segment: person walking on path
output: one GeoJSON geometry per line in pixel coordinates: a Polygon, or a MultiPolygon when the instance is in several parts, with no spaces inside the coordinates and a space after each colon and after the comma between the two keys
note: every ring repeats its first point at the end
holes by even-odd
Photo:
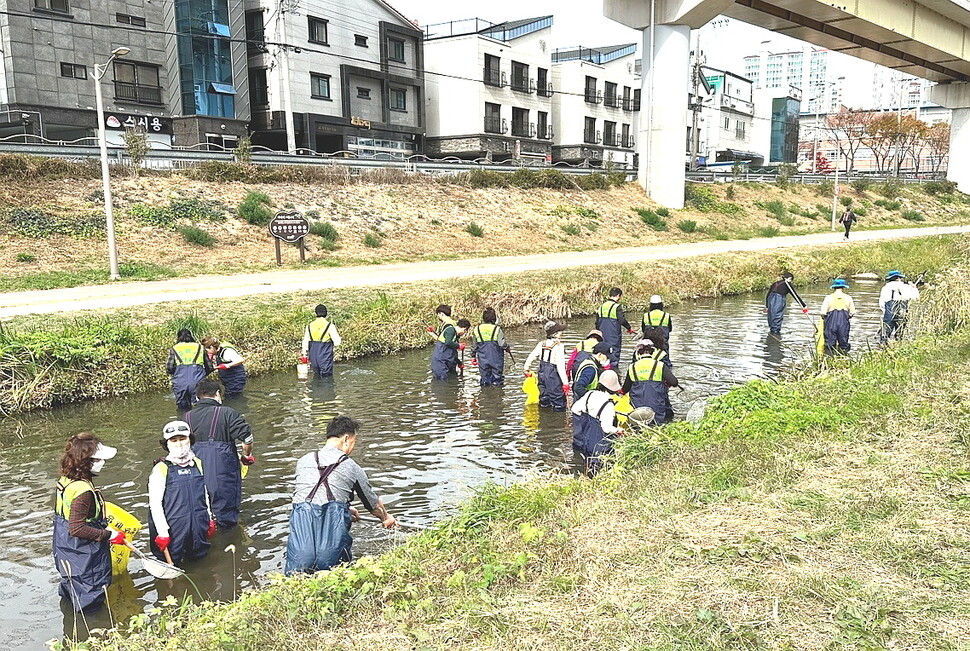
{"type": "Polygon", "coordinates": [[[602,333],[598,330],[593,329],[583,340],[578,343],[571,354],[569,359],[566,364],[567,375],[571,377],[576,364],[580,363],[591,356],[593,348],[599,343],[603,341],[602,333]]]}
{"type": "Polygon", "coordinates": [[[245,360],[231,343],[222,342],[215,336],[204,337],[201,342],[207,353],[211,362],[218,374],[219,379],[225,388],[225,399],[231,399],[237,397],[243,393],[247,380],[247,374],[244,364],[245,360]]]}
{"type": "Polygon", "coordinates": [[[483,312],[483,323],[473,329],[472,336],[474,343],[472,351],[472,360],[479,370],[481,386],[500,386],[504,384],[504,363],[505,353],[510,351],[510,347],[506,341],[502,328],[497,325],[497,316],[494,308],[488,307],[483,312]]]}
{"type": "Polygon", "coordinates": [[[237,524],[240,510],[242,485],[241,464],[250,465],[254,463],[253,448],[254,439],[249,425],[241,414],[233,408],[222,405],[222,388],[218,382],[212,379],[206,379],[199,383],[197,390],[199,400],[190,412],[183,416],[189,425],[194,439],[193,451],[203,464],[205,485],[209,496],[211,509],[220,528],[231,528],[237,524]],[[237,444],[241,445],[241,456],[237,449],[237,444]]]}
{"type": "Polygon", "coordinates": [[[880,308],[883,312],[883,318],[880,336],[881,341],[884,345],[889,339],[901,339],[907,319],[910,301],[918,299],[920,295],[919,290],[915,283],[905,283],[906,276],[898,270],[891,270],[886,277],[886,282],[881,291],[879,301],[880,308]]]}
{"type": "Polygon", "coordinates": [[[849,337],[850,333],[851,319],[856,313],[852,297],[844,292],[850,287],[844,279],[839,278],[832,282],[831,289],[835,290],[823,300],[820,312],[824,323],[823,328],[823,334],[826,354],[847,354],[850,349],[849,337]]]}
{"type": "Polygon", "coordinates": [[[529,376],[533,361],[539,360],[538,372],[539,402],[539,407],[548,407],[560,412],[566,411],[566,396],[570,389],[565,368],[565,357],[564,346],[560,339],[565,326],[550,320],[545,325],[545,339],[539,342],[526,359],[523,366],[524,375],[529,376]]]}
{"type": "Polygon", "coordinates": [[[322,449],[306,454],[297,461],[295,485],[290,516],[285,568],[286,574],[327,570],[341,563],[351,561],[353,539],[350,534],[351,523],[359,521],[359,510],[349,505],[355,494],[366,509],[381,521],[382,526],[388,529],[396,527],[397,522],[374,492],[363,469],[354,461],[349,458],[356,445],[359,423],[346,416],[337,416],[327,425],[326,442],[322,449]]]}
{"type": "Polygon", "coordinates": [[[597,473],[602,466],[604,457],[612,452],[615,437],[622,433],[616,422],[615,404],[611,396],[616,395],[621,390],[617,374],[612,370],[606,370],[601,374],[598,385],[574,401],[571,410],[572,414],[573,448],[582,458],[586,474],[591,476],[597,473]]]}
{"type": "Polygon", "coordinates": [[[182,412],[189,411],[196,399],[195,389],[197,384],[213,371],[212,365],[202,345],[196,342],[190,330],[182,328],[177,333],[177,343],[170,349],[166,365],[166,370],[172,377],[173,391],[177,407],[182,412]]]}
{"type": "Polygon", "coordinates": [[[787,296],[792,296],[804,313],[808,313],[807,305],[794,288],[792,284],[794,277],[791,272],[786,271],[782,274],[780,279],[771,285],[766,296],[765,303],[770,334],[780,335],[785,310],[788,305],[787,296]]]}
{"type": "Polygon", "coordinates": [[[335,325],[327,318],[328,308],[322,304],[318,304],[315,308],[316,319],[309,323],[305,329],[302,346],[302,356],[307,359],[314,373],[320,377],[329,377],[333,376],[334,348],[340,346],[342,341],[335,325]]]}
{"type": "Polygon", "coordinates": [[[679,382],[670,368],[654,355],[656,349],[652,340],[646,340],[651,343],[645,348],[646,355],[632,364],[628,369],[622,388],[623,392],[630,395],[631,404],[634,408],[647,407],[654,412],[653,426],[673,421],[674,415],[669,400],[669,388],[679,386],[679,382]]]}
{"type": "Polygon", "coordinates": [[[170,563],[177,564],[185,560],[201,558],[207,555],[217,525],[211,510],[203,473],[203,464],[191,449],[194,441],[189,424],[183,421],[172,421],[165,425],[160,443],[167,452],[166,456],[158,460],[152,469],[148,480],[150,549],[157,559],[170,563]]]}
{"type": "Polygon", "coordinates": [[[856,221],[857,223],[857,217],[850,207],[848,205],[838,221],[844,226],[844,239],[848,242],[851,228],[856,221]]]}
{"type": "Polygon", "coordinates": [[[60,477],[56,484],[53,524],[53,558],[60,577],[58,592],[62,599],[70,600],[75,612],[93,612],[102,606],[106,598],[105,589],[111,582],[111,562],[110,545],[125,544],[125,533],[107,527],[105,502],[92,481],[101,471],[106,461],[115,457],[117,450],[101,443],[99,438],[88,432],[82,432],[73,436],[66,442],[60,462],[60,477]]]}
{"type": "Polygon", "coordinates": [[[574,402],[583,396],[587,392],[596,388],[600,376],[609,365],[609,357],[610,347],[604,343],[598,343],[593,349],[592,354],[575,366],[573,370],[572,381],[573,398],[574,402]]]}
{"type": "Polygon", "coordinates": [[[665,311],[662,297],[658,295],[651,296],[648,310],[643,315],[641,327],[641,331],[642,338],[646,338],[653,333],[659,333],[662,337],[662,349],[669,354],[669,340],[672,329],[672,319],[669,313],[665,311]]]}
{"type": "Polygon", "coordinates": [[[623,293],[619,287],[612,287],[609,292],[608,300],[604,302],[598,310],[596,322],[594,327],[602,333],[603,341],[609,345],[611,349],[610,358],[611,366],[617,369],[622,347],[622,328],[632,335],[632,329],[624,314],[620,303],[623,293]]]}

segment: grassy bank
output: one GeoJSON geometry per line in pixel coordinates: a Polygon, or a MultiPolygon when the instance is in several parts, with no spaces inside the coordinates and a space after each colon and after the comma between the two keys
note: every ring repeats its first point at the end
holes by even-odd
{"type": "Polygon", "coordinates": [[[235,344],[248,359],[247,368],[254,374],[294,364],[305,323],[312,318],[312,307],[319,302],[327,303],[344,340],[338,351],[340,359],[426,346],[428,341],[424,326],[434,324],[433,308],[441,302],[452,304],[459,315],[467,315],[476,323],[484,306],[494,306],[506,326],[593,313],[611,286],[623,286],[631,314],[643,309],[646,298],[661,292],[671,306],[690,297],[741,293],[767,287],[783,269],[793,270],[799,283],[809,283],[838,275],[900,268],[915,272],[949,269],[967,251],[967,239],[956,235],[885,243],[849,245],[815,251],[792,250],[776,253],[729,254],[685,260],[658,261],[630,266],[611,265],[575,270],[533,273],[487,279],[455,280],[440,283],[404,284],[383,290],[342,290],[326,294],[298,293],[218,301],[203,301],[148,306],[73,318],[45,315],[17,317],[0,330],[0,412],[13,413],[82,400],[120,396],[169,386],[163,363],[178,328],[188,327],[198,336],[212,333],[235,344]]]}
{"type": "Polygon", "coordinates": [[[137,617],[130,631],[90,643],[92,649],[427,649],[464,648],[721,650],[726,649],[889,649],[960,650],[970,638],[970,482],[965,465],[970,448],[970,269],[965,267],[940,275],[917,316],[919,339],[852,361],[843,360],[780,382],[752,381],[713,401],[703,419],[624,438],[613,467],[593,480],[552,476],[503,488],[486,486],[453,518],[384,555],[311,577],[279,579],[233,603],[163,608],[159,618],[137,617]]]}

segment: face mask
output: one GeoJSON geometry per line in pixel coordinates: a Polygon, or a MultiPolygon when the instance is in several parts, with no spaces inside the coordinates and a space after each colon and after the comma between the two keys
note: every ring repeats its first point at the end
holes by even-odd
{"type": "Polygon", "coordinates": [[[105,464],[105,460],[101,459],[98,459],[93,462],[91,469],[93,473],[100,473],[103,468],[105,464]]]}
{"type": "Polygon", "coordinates": [[[180,442],[170,442],[167,444],[170,453],[169,458],[177,462],[183,462],[189,459],[192,455],[191,444],[188,440],[180,442]]]}

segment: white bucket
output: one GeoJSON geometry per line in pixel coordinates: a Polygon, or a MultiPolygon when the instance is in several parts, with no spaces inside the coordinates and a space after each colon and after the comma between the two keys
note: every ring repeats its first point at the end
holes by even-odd
{"type": "Polygon", "coordinates": [[[309,365],[306,363],[298,363],[296,366],[297,375],[298,379],[307,379],[309,371],[309,365]]]}

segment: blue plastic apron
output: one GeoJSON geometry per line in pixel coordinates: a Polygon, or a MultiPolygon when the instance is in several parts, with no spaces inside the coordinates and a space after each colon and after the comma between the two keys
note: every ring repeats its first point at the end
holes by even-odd
{"type": "MultiPolygon", "coordinates": [[[[218,525],[223,528],[229,528],[237,524],[240,509],[242,481],[239,456],[234,442],[215,440],[215,434],[217,425],[222,416],[223,407],[211,407],[211,419],[207,438],[203,439],[196,434],[196,442],[192,445],[194,453],[202,460],[204,471],[204,482],[209,495],[210,507],[218,525]]],[[[185,414],[185,420],[192,428],[192,418],[197,412],[192,411],[185,414]]]]}
{"type": "MultiPolygon", "coordinates": [[[[177,563],[187,559],[201,558],[207,555],[210,545],[207,535],[210,520],[206,504],[206,492],[203,474],[196,459],[190,466],[179,466],[163,458],[167,467],[166,485],[163,501],[163,511],[169,527],[170,542],[168,549],[173,561],[177,563]]],[[[150,549],[159,560],[165,560],[164,553],[154,544],[157,533],[154,522],[149,513],[150,549]]]]}
{"type": "Polygon", "coordinates": [[[338,564],[352,561],[351,549],[353,540],[350,534],[351,518],[349,505],[335,500],[328,481],[329,476],[348,457],[344,454],[337,462],[321,468],[318,450],[315,456],[320,478],[304,502],[294,503],[290,517],[290,531],[287,544],[285,574],[310,573],[330,569],[338,564]],[[322,484],[327,493],[328,501],[324,506],[311,502],[322,484]]]}

